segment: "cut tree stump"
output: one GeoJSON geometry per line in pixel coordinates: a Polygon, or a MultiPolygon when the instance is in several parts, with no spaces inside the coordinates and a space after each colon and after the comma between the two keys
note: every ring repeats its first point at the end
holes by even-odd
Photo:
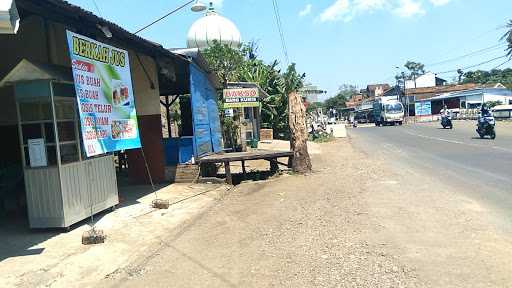
{"type": "Polygon", "coordinates": [[[292,170],[297,173],[306,174],[312,172],[312,166],[309,154],[307,148],[307,142],[308,136],[306,126],[306,111],[300,95],[297,92],[293,92],[288,95],[289,115],[290,141],[290,147],[294,154],[292,161],[292,170]]]}

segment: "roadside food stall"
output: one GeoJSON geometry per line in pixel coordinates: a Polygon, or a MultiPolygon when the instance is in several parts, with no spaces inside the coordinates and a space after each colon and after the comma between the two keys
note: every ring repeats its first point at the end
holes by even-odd
{"type": "Polygon", "coordinates": [[[30,228],[68,228],[73,224],[119,203],[115,168],[112,152],[122,149],[138,148],[140,145],[129,65],[127,52],[68,31],[67,36],[71,59],[72,68],[23,60],[0,82],[0,86],[14,85],[23,170],[30,228]]]}

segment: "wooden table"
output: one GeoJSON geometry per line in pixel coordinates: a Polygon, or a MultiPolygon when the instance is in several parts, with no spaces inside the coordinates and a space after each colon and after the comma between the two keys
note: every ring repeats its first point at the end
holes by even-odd
{"type": "Polygon", "coordinates": [[[223,163],[225,168],[226,178],[226,182],[229,184],[233,184],[231,172],[230,167],[230,162],[241,161],[242,165],[242,171],[245,177],[246,172],[245,165],[245,161],[254,160],[266,160],[270,162],[270,167],[271,171],[275,172],[279,169],[278,164],[290,167],[293,157],[293,151],[283,151],[261,150],[254,150],[246,152],[222,153],[218,153],[212,154],[199,158],[197,161],[200,165],[210,163],[223,163]],[[282,158],[284,157],[289,158],[288,163],[282,163],[277,160],[278,158],[282,158]]]}

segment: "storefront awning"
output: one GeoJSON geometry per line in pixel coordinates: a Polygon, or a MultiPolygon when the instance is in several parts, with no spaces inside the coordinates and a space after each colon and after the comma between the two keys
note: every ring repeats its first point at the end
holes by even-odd
{"type": "Polygon", "coordinates": [[[71,68],[67,67],[41,63],[33,62],[23,59],[0,81],[0,87],[13,84],[13,83],[22,81],[45,80],[54,80],[73,83],[71,68]]]}

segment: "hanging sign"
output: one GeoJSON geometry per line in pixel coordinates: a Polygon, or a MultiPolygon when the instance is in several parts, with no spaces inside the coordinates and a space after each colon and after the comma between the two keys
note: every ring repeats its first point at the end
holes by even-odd
{"type": "Polygon", "coordinates": [[[224,108],[226,109],[230,108],[251,107],[259,107],[259,92],[258,88],[237,88],[233,89],[223,89],[224,108]]]}
{"type": "Polygon", "coordinates": [[[136,114],[128,54],[127,51],[116,48],[75,33],[67,31],[67,39],[71,62],[79,111],[83,143],[87,156],[92,156],[114,151],[137,148],[141,147],[136,114]]]}

